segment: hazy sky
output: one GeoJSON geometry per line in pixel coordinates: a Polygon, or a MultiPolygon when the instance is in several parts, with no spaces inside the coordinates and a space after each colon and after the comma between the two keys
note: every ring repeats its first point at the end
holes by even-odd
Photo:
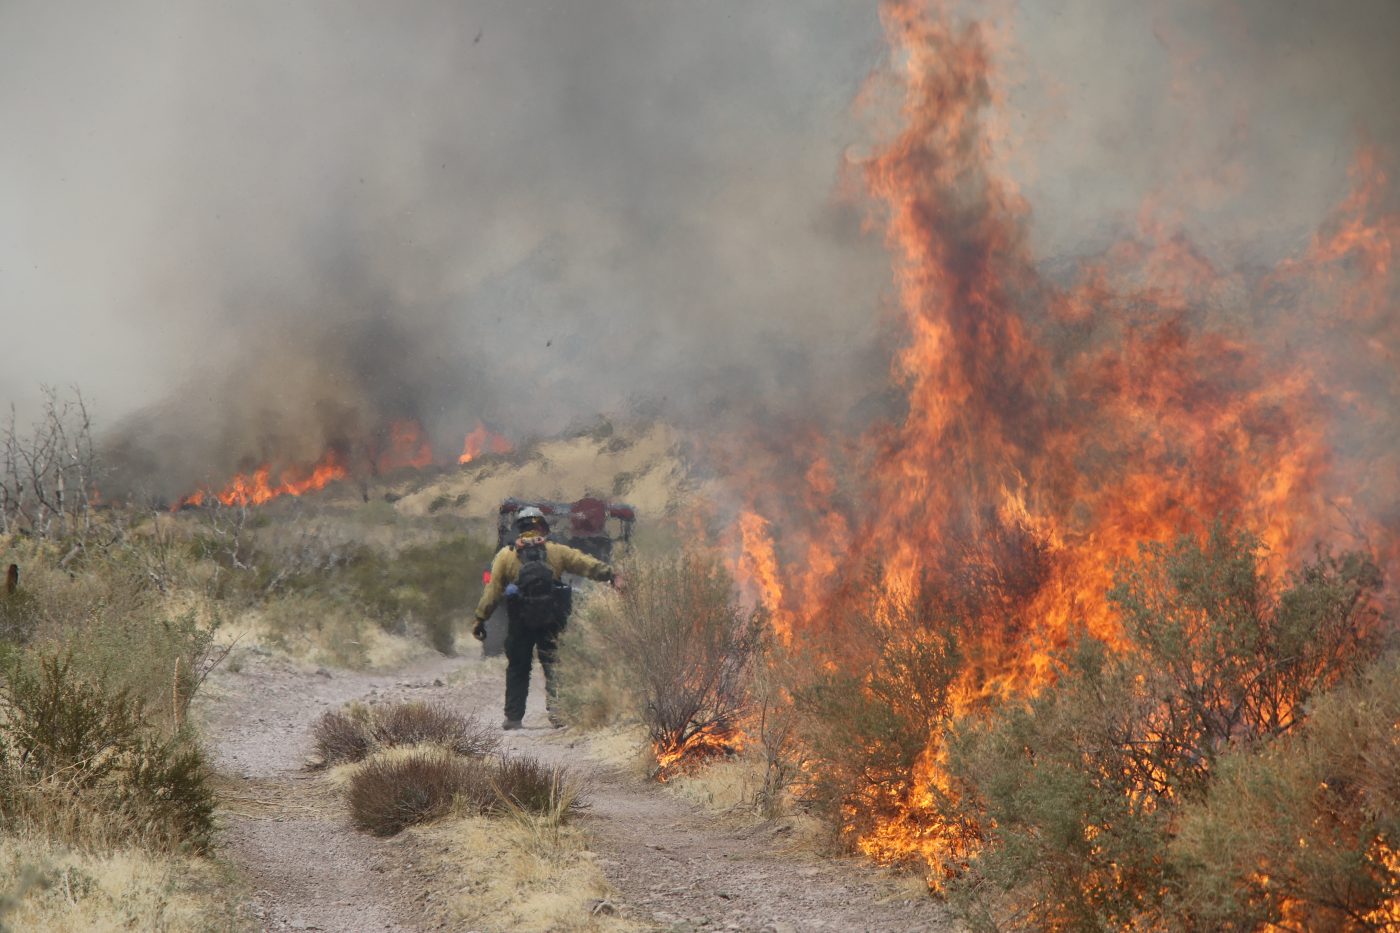
{"type": "MultiPolygon", "coordinates": [[[[165,424],[191,464],[251,454],[293,436],[315,449],[330,429],[413,415],[446,436],[482,415],[511,431],[546,430],[639,403],[721,411],[735,395],[791,406],[816,389],[849,402],[880,381],[879,310],[889,294],[887,258],[841,168],[873,144],[880,116],[854,111],[853,100],[886,56],[876,4],[848,0],[501,2],[69,2],[0,0],[0,400],[30,404],[40,383],[82,385],[107,425],[144,411],[140,425],[165,424]]],[[[1047,259],[1096,248],[1135,224],[1143,203],[1234,260],[1270,259],[1301,244],[1345,185],[1347,166],[1363,136],[1391,148],[1400,137],[1399,5],[1390,0],[1122,3],[1109,0],[1026,0],[994,4],[1003,161],[1032,203],[1034,242],[1047,259]]]]}

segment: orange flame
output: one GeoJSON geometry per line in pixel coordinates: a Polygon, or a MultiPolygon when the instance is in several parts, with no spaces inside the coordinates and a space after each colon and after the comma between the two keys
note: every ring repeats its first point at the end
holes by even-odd
{"type": "Polygon", "coordinates": [[[432,448],[420,423],[415,420],[394,421],[389,428],[388,446],[376,458],[377,471],[381,474],[404,468],[422,469],[434,463],[432,448]]]}
{"type": "Polygon", "coordinates": [[[739,730],[714,730],[706,729],[694,733],[678,746],[672,747],[654,746],[654,753],[657,763],[655,778],[663,783],[672,777],[686,772],[714,759],[732,755],[742,750],[746,740],[739,730]]]}
{"type": "Polygon", "coordinates": [[[333,482],[346,478],[349,474],[337,452],[331,450],[309,468],[291,467],[282,471],[274,481],[272,467],[266,464],[248,473],[237,474],[219,491],[201,489],[181,500],[177,507],[202,505],[210,497],[226,506],[260,505],[280,496],[288,495],[297,496],[323,488],[333,482]]]}
{"type": "MultiPolygon", "coordinates": [[[[736,577],[771,613],[784,640],[825,645],[848,665],[861,649],[837,631],[852,614],[892,627],[915,594],[932,590],[964,620],[966,672],[952,693],[955,714],[996,695],[1032,695],[1054,679],[1052,657],[1079,627],[1115,645],[1123,640],[1106,597],[1116,567],[1146,541],[1164,540],[1227,515],[1262,536],[1275,574],[1320,541],[1367,544],[1400,569],[1399,365],[1394,244],[1400,240],[1400,217],[1381,211],[1386,180],[1369,152],[1358,158],[1354,191],[1304,255],[1259,278],[1228,272],[1148,213],[1138,234],[1085,265],[1077,282],[1062,287],[1044,278],[1023,234],[1027,205],[994,172],[984,113],[992,104],[988,48],[977,25],[957,26],[931,14],[919,0],[886,0],[881,11],[902,96],[902,130],[859,166],[883,216],[906,338],[891,370],[909,408],[900,424],[877,426],[855,445],[809,431],[714,448],[749,503],[735,521],[736,577]],[[858,477],[845,508],[834,476],[858,477]],[[1248,327],[1255,312],[1272,325],[1260,336],[1248,327]],[[1332,318],[1349,321],[1340,335],[1332,318]]],[[[948,793],[937,733],[894,803],[903,813],[858,840],[859,848],[884,861],[922,858],[935,876],[965,857],[960,836],[939,824],[933,792],[948,793]]]]}
{"type": "Polygon", "coordinates": [[[481,421],[477,421],[475,428],[466,436],[462,453],[458,459],[459,464],[468,464],[484,453],[503,455],[511,453],[514,449],[512,443],[504,437],[489,431],[481,421]]]}

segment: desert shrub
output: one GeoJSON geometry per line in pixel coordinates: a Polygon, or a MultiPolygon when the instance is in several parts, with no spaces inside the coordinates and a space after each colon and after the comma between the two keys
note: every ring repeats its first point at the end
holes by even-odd
{"type": "Polygon", "coordinates": [[[497,797],[496,806],[539,815],[550,816],[558,820],[581,806],[580,798],[565,768],[545,765],[535,759],[517,756],[508,756],[497,762],[492,773],[492,787],[497,797]]]}
{"type": "Polygon", "coordinates": [[[26,589],[21,589],[10,595],[0,592],[0,641],[13,645],[22,645],[28,642],[40,622],[39,607],[33,593],[26,589]]]}
{"type": "Polygon", "coordinates": [[[207,846],[212,832],[213,798],[202,753],[181,735],[163,738],[145,721],[141,701],[127,689],[79,679],[66,657],[39,657],[31,669],[17,665],[7,672],[3,692],[3,749],[0,805],[11,819],[74,841],[117,843],[137,839],[157,846],[207,846]]]}
{"type": "Polygon", "coordinates": [[[953,627],[926,606],[908,605],[896,609],[896,616],[881,623],[868,619],[851,621],[850,631],[873,647],[874,657],[861,674],[825,670],[795,692],[801,740],[807,755],[807,779],[800,792],[806,803],[842,827],[845,842],[850,845],[877,830],[923,837],[935,832],[949,834],[948,845],[961,849],[963,831],[958,821],[941,816],[942,801],[933,806],[908,806],[915,767],[950,714],[950,691],[961,669],[961,660],[953,627]]]}
{"type": "Polygon", "coordinates": [[[622,668],[611,656],[609,646],[602,636],[621,610],[617,595],[610,590],[594,589],[577,599],[570,623],[559,637],[559,661],[556,677],[559,687],[557,710],[571,724],[585,728],[597,728],[626,720],[636,721],[643,706],[622,668]]]}
{"type": "Polygon", "coordinates": [[[1122,614],[1125,644],[1116,650],[1087,637],[1062,657],[1059,681],[1028,703],[1010,703],[985,718],[961,723],[950,746],[949,765],[969,813],[984,829],[986,846],[955,893],[975,924],[989,928],[1106,928],[1162,924],[1167,901],[1184,883],[1180,864],[1168,857],[1180,807],[1207,794],[1224,754],[1243,753],[1299,726],[1312,699],[1374,656],[1376,619],[1370,600],[1380,583],[1375,567],[1361,556],[1321,557],[1287,579],[1282,593],[1275,593],[1260,571],[1257,540],[1216,525],[1203,542],[1190,538],[1144,548],[1141,559],[1122,568],[1109,598],[1122,614]]]}
{"type": "Polygon", "coordinates": [[[327,711],[313,724],[312,731],[313,742],[317,756],[324,765],[332,765],[361,761],[370,754],[374,743],[365,717],[351,715],[338,710],[327,711]]]}
{"type": "Polygon", "coordinates": [[[461,758],[439,749],[422,749],[400,756],[379,756],[367,760],[352,777],[347,797],[353,823],[359,829],[380,836],[393,835],[408,826],[438,818],[447,813],[459,797],[475,808],[482,811],[495,803],[489,767],[481,760],[461,758]]]}
{"type": "Polygon", "coordinates": [[[1309,930],[1394,929],[1400,919],[1400,654],[1392,652],[1351,682],[1320,697],[1301,730],[1277,739],[1256,753],[1241,751],[1222,757],[1206,797],[1183,806],[1178,834],[1171,844],[1170,856],[1182,881],[1168,905],[1175,924],[1202,929],[1255,929],[1264,925],[1309,930]]]}
{"type": "Polygon", "coordinates": [[[376,744],[386,747],[431,743],[440,745],[456,754],[471,757],[481,757],[494,751],[499,746],[499,735],[474,719],[439,705],[419,702],[409,702],[377,710],[369,717],[371,734],[376,744]]]}
{"type": "Polygon", "coordinates": [[[499,735],[474,719],[438,705],[412,701],[374,710],[356,706],[348,711],[326,711],[313,726],[312,733],[316,753],[324,764],[331,765],[362,760],[378,749],[423,744],[437,745],[457,755],[480,758],[492,752],[499,746],[499,735]]]}
{"type": "MultiPolygon", "coordinates": [[[[178,726],[207,667],[212,663],[213,624],[202,624],[192,611],[172,617],[162,603],[162,595],[147,576],[133,569],[123,549],[100,552],[93,547],[63,569],[51,558],[35,553],[27,566],[23,588],[16,594],[28,619],[28,647],[34,652],[69,656],[75,676],[101,682],[114,689],[125,689],[142,702],[148,712],[163,711],[169,725],[178,726]]],[[[143,546],[138,540],[126,550],[143,546]]]]}
{"type": "Polygon", "coordinates": [[[609,661],[631,686],[640,708],[636,712],[647,727],[660,761],[683,760],[704,751],[724,749],[748,703],[749,674],[764,628],[762,616],[741,606],[729,574],[714,557],[691,552],[634,564],[625,569],[626,586],[599,622],[597,635],[609,661]]]}

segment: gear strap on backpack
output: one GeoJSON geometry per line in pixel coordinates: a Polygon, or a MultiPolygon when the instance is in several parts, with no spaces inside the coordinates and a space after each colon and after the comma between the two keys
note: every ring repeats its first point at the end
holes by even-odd
{"type": "Polygon", "coordinates": [[[507,612],[509,620],[520,622],[533,628],[556,626],[562,628],[566,623],[572,607],[572,587],[555,579],[554,572],[548,563],[545,544],[517,545],[516,552],[521,564],[515,583],[517,593],[507,599],[507,612]]]}

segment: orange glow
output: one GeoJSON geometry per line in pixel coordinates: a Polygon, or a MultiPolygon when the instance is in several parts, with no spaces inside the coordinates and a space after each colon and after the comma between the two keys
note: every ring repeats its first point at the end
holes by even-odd
{"type": "MultiPolygon", "coordinates": [[[[1394,253],[1400,218],[1382,210],[1388,188],[1373,153],[1360,153],[1352,191],[1302,256],[1250,276],[1224,268],[1145,205],[1136,234],[1089,261],[1066,283],[1046,279],[1025,238],[1026,204],[997,173],[988,131],[991,60],[980,28],[951,24],[918,0],[886,0],[882,14],[902,104],[899,131],[859,165],[885,230],[904,338],[890,372],[908,407],[898,424],[877,424],[858,439],[824,436],[812,427],[711,442],[743,503],[730,534],[734,571],[744,593],[768,609],[783,643],[827,647],[827,664],[859,671],[870,651],[841,628],[856,616],[901,637],[911,603],[927,593],[959,621],[965,671],[952,693],[953,714],[974,709],[991,697],[1032,695],[1054,681],[1053,657],[1079,629],[1120,647],[1123,637],[1106,597],[1116,568],[1143,544],[1197,531],[1222,516],[1261,536],[1267,571],[1277,576],[1323,543],[1371,548],[1388,571],[1400,570],[1400,473],[1394,439],[1400,436],[1400,345],[1394,253]]],[[[923,860],[934,884],[968,857],[966,837],[940,822],[934,797],[949,794],[940,735],[932,724],[927,749],[894,799],[870,803],[871,812],[896,812],[854,843],[880,861],[923,860]]]]}
{"type": "Polygon", "coordinates": [[[658,745],[653,748],[657,763],[656,780],[663,782],[676,775],[714,759],[734,754],[744,748],[745,738],[738,730],[726,731],[702,730],[690,735],[680,746],[668,748],[658,745]]]}
{"type": "Polygon", "coordinates": [[[462,452],[458,460],[459,464],[468,464],[484,453],[503,455],[511,453],[514,449],[512,443],[504,437],[488,430],[482,422],[478,421],[474,429],[466,436],[462,452]]]}
{"type": "Polygon", "coordinates": [[[310,467],[292,467],[283,469],[274,480],[272,467],[267,465],[259,467],[248,473],[237,474],[219,491],[201,489],[181,500],[177,507],[202,505],[209,497],[227,506],[260,505],[283,495],[299,496],[325,487],[331,483],[346,478],[349,474],[337,453],[332,449],[310,467]]]}
{"type": "Polygon", "coordinates": [[[434,463],[432,448],[421,425],[415,420],[394,421],[390,426],[387,448],[380,452],[376,460],[377,471],[382,474],[405,468],[421,469],[434,463]]]}

